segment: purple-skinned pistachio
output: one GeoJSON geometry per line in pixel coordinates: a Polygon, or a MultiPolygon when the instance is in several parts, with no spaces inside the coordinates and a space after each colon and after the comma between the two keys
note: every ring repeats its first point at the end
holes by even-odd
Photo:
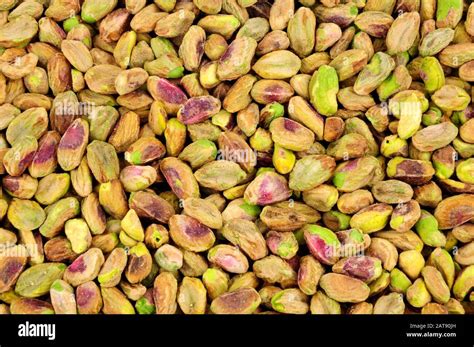
{"type": "Polygon", "coordinates": [[[63,170],[68,171],[75,169],[80,163],[85,152],[89,137],[89,126],[86,120],[80,119],[76,119],[68,128],[60,140],[57,151],[58,162],[63,170]]]}
{"type": "Polygon", "coordinates": [[[194,218],[184,215],[174,215],[169,219],[170,236],[177,245],[189,251],[200,252],[207,250],[213,246],[216,239],[214,234],[211,229],[204,225],[194,218]]]}
{"type": "Polygon", "coordinates": [[[180,269],[183,265],[183,253],[177,248],[169,244],[165,244],[157,250],[155,254],[154,253],[154,258],[159,266],[165,270],[172,272],[180,269]]]}
{"type": "Polygon", "coordinates": [[[330,265],[335,264],[338,259],[339,249],[341,245],[336,235],[329,229],[316,225],[307,224],[303,229],[304,237],[307,245],[312,255],[321,262],[325,264],[330,265]]]}
{"type": "Polygon", "coordinates": [[[104,257],[102,251],[96,248],[92,248],[80,256],[68,267],[64,273],[63,279],[67,282],[73,286],[77,287],[79,285],[95,279],[99,273],[100,269],[104,262],[104,257]]]}
{"type": "Polygon", "coordinates": [[[136,301],[135,306],[135,308],[138,314],[153,314],[156,312],[156,308],[154,302],[153,294],[153,290],[152,288],[148,288],[146,292],[140,299],[136,301]]]}
{"type": "Polygon", "coordinates": [[[268,104],[274,102],[284,103],[288,101],[294,94],[294,90],[292,86],[288,83],[284,81],[278,80],[271,80],[263,79],[254,83],[254,84],[251,90],[251,96],[257,103],[262,104],[268,104]]]}
{"type": "Polygon", "coordinates": [[[255,166],[257,161],[256,156],[254,152],[243,138],[235,133],[231,132],[222,132],[218,139],[218,144],[220,153],[223,159],[232,161],[236,162],[247,172],[251,172],[255,166]]]}
{"type": "Polygon", "coordinates": [[[255,178],[247,187],[244,194],[244,199],[249,203],[262,206],[285,200],[291,196],[291,191],[288,187],[288,184],[284,176],[269,171],[262,173],[255,178]]]}
{"type": "Polygon", "coordinates": [[[19,176],[23,174],[31,163],[33,159],[38,147],[38,143],[36,139],[32,136],[24,136],[21,141],[17,141],[5,154],[3,158],[3,165],[7,173],[12,176],[19,176]]]}
{"type": "Polygon", "coordinates": [[[27,174],[22,174],[24,175],[13,177],[15,176],[4,176],[2,180],[2,185],[6,192],[12,196],[16,198],[25,199],[27,200],[32,198],[35,194],[38,188],[38,180],[32,177],[27,174]]]}
{"type": "Polygon", "coordinates": [[[102,296],[101,295],[100,290],[96,283],[92,281],[89,281],[79,285],[76,289],[76,295],[77,309],[79,314],[97,314],[101,311],[103,304],[102,296]]]}
{"type": "Polygon", "coordinates": [[[434,215],[439,224],[439,229],[449,229],[465,223],[470,220],[474,217],[474,195],[470,194],[459,194],[445,199],[439,203],[435,210],[434,215]]]}
{"type": "Polygon", "coordinates": [[[184,67],[189,71],[197,71],[201,62],[202,57],[204,53],[204,45],[206,38],[206,34],[203,28],[199,26],[195,25],[191,26],[184,36],[179,50],[179,56],[183,59],[184,67]]]}
{"type": "Polygon", "coordinates": [[[165,146],[161,142],[161,141],[153,137],[142,137],[129,146],[124,155],[126,160],[133,165],[142,165],[151,161],[155,160],[160,159],[165,155],[166,151],[165,146]]]}
{"type": "Polygon", "coordinates": [[[236,247],[228,245],[222,244],[214,247],[209,250],[208,255],[208,259],[211,263],[216,265],[220,267],[224,270],[231,273],[235,273],[239,274],[247,272],[249,265],[248,261],[244,254],[236,247]]]}
{"type": "Polygon", "coordinates": [[[339,260],[332,268],[333,272],[347,275],[361,280],[367,283],[372,281],[378,278],[382,273],[382,268],[381,261],[377,258],[365,256],[352,256],[339,260]]]}
{"type": "Polygon", "coordinates": [[[336,24],[344,28],[351,24],[355,19],[358,13],[357,7],[352,3],[343,4],[331,7],[327,7],[323,5],[319,5],[315,7],[314,11],[318,19],[324,22],[331,22],[336,24]]]}
{"type": "Polygon", "coordinates": [[[247,37],[238,37],[232,41],[232,42],[227,48],[223,55],[220,57],[217,69],[217,74],[220,80],[234,80],[248,73],[251,68],[251,60],[257,47],[257,43],[253,38],[247,37]]]}
{"type": "Polygon", "coordinates": [[[314,133],[304,126],[297,122],[287,118],[278,118],[271,122],[269,129],[272,135],[273,141],[279,145],[290,150],[297,151],[303,151],[308,150],[313,143],[315,139],[314,133]]]}
{"type": "Polygon", "coordinates": [[[32,161],[28,169],[31,176],[34,177],[43,177],[55,170],[57,164],[57,160],[56,151],[61,138],[59,134],[55,131],[49,131],[42,136],[39,140],[38,144],[38,148],[36,152],[33,157],[32,161]]]}
{"type": "Polygon", "coordinates": [[[132,165],[124,168],[120,173],[120,180],[124,188],[128,192],[134,192],[146,189],[151,185],[156,182],[158,176],[155,168],[151,166],[146,166],[132,165]]]}
{"type": "Polygon", "coordinates": [[[371,156],[364,156],[366,157],[359,158],[341,163],[336,168],[333,178],[333,184],[339,191],[346,192],[352,192],[366,186],[372,179],[378,163],[376,158],[371,156]]]}
{"type": "Polygon", "coordinates": [[[316,314],[463,313],[473,300],[474,208],[474,110],[471,84],[474,80],[474,4],[461,6],[463,0],[154,0],[104,0],[102,8],[92,0],[0,1],[0,95],[0,222],[0,313],[156,314],[309,313],[316,314]],[[16,32],[26,23],[27,34],[16,32]],[[9,256],[24,248],[25,254],[9,256]]]}
{"type": "Polygon", "coordinates": [[[125,276],[130,283],[134,284],[140,282],[148,276],[151,271],[152,267],[152,257],[150,253],[145,244],[140,242],[129,249],[129,258],[127,267],[125,271],[125,276]]]}
{"type": "Polygon", "coordinates": [[[28,252],[24,246],[20,245],[13,246],[7,249],[6,250],[2,244],[2,248],[0,251],[0,269],[2,276],[0,279],[0,293],[6,292],[12,289],[15,285],[25,266],[27,262],[27,258],[28,252]]]}
{"type": "Polygon", "coordinates": [[[145,191],[139,191],[131,194],[129,201],[129,206],[136,211],[138,216],[164,223],[167,223],[172,215],[175,213],[174,209],[170,203],[155,193],[151,191],[143,190],[145,191]]]}
{"type": "Polygon", "coordinates": [[[349,229],[336,232],[336,235],[341,244],[339,252],[340,256],[345,257],[355,256],[356,255],[363,252],[370,244],[371,240],[369,236],[363,233],[357,229],[349,229]]]}
{"type": "Polygon", "coordinates": [[[399,179],[407,183],[411,184],[420,185],[428,182],[435,173],[434,169],[431,163],[427,161],[421,160],[407,159],[400,157],[396,157],[387,162],[387,174],[389,177],[399,179]]]}
{"type": "Polygon", "coordinates": [[[177,114],[179,109],[185,104],[188,99],[186,95],[180,88],[176,86],[166,79],[155,76],[149,76],[147,83],[147,88],[151,96],[156,100],[162,102],[164,106],[167,113],[172,114],[177,114]]]}
{"type": "Polygon", "coordinates": [[[32,298],[19,298],[16,300],[14,300],[10,306],[10,313],[18,315],[19,314],[54,314],[55,312],[53,307],[50,303],[43,300],[36,299],[32,298]]]}
{"type": "Polygon", "coordinates": [[[218,112],[221,108],[221,104],[220,100],[212,96],[199,96],[187,100],[179,111],[177,116],[180,121],[184,124],[193,124],[202,122],[206,120],[218,112]]]}
{"type": "Polygon", "coordinates": [[[410,230],[414,226],[421,216],[421,212],[419,203],[415,200],[411,200],[407,202],[397,205],[393,212],[390,222],[390,227],[397,231],[402,232],[410,230]]]}
{"type": "Polygon", "coordinates": [[[185,199],[191,197],[200,198],[199,185],[189,166],[177,158],[169,157],[162,160],[160,164],[160,169],[166,180],[177,197],[181,199],[185,199]]]}

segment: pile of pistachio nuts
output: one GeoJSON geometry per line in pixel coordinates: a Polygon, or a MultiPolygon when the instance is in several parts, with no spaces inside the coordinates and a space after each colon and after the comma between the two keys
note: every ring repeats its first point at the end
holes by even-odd
{"type": "Polygon", "coordinates": [[[463,0],[11,0],[0,1],[0,314],[249,314],[253,313],[324,314],[474,313],[474,104],[474,3],[463,0]]]}

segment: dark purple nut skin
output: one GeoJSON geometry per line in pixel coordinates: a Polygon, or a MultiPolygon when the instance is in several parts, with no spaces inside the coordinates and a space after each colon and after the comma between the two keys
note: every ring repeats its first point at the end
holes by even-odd
{"type": "Polygon", "coordinates": [[[216,113],[220,110],[221,104],[220,100],[214,97],[210,96],[201,96],[188,99],[178,113],[178,119],[184,124],[193,124],[202,122],[206,120],[216,113]]]}
{"type": "Polygon", "coordinates": [[[379,277],[382,273],[381,261],[377,258],[365,256],[353,256],[345,259],[342,259],[337,263],[332,268],[334,272],[345,274],[350,276],[361,280],[365,282],[370,282],[379,277]]]}
{"type": "Polygon", "coordinates": [[[163,223],[167,223],[171,216],[175,214],[174,208],[172,207],[170,203],[153,192],[151,191],[139,191],[131,194],[129,201],[129,205],[131,209],[134,209],[139,217],[143,217],[163,223]]]}

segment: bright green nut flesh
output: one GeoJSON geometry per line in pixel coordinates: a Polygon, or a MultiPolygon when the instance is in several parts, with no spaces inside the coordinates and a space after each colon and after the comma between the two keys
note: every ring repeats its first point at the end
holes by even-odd
{"type": "Polygon", "coordinates": [[[331,116],[337,112],[338,106],[336,96],[339,89],[339,84],[337,72],[334,68],[323,64],[312,76],[309,86],[310,99],[312,104],[319,113],[326,116],[331,116]]]}

